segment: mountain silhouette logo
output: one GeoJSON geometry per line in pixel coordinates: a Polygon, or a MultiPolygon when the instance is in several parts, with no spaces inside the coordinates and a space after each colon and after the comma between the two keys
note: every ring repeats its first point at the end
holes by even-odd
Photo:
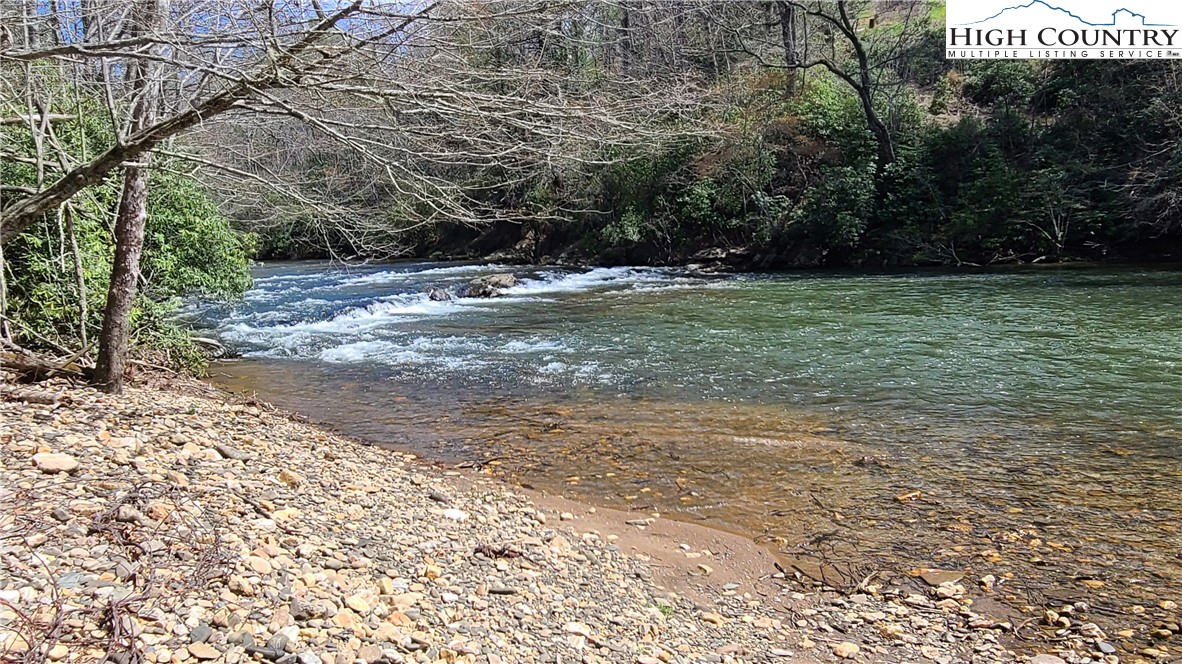
{"type": "Polygon", "coordinates": [[[1005,16],[1014,16],[1026,13],[1030,10],[1038,10],[1042,8],[1063,14],[1063,18],[1074,19],[1084,26],[1095,27],[1115,27],[1121,19],[1135,21],[1139,20],[1138,26],[1149,27],[1168,27],[1175,24],[1157,23],[1150,23],[1146,16],[1123,7],[1119,8],[1112,12],[1110,16],[1111,20],[1107,22],[1091,22],[1065,8],[1050,4],[1044,0],[1032,0],[1027,3],[1006,8],[986,18],[961,25],[977,25],[995,20],[1005,16]]]}

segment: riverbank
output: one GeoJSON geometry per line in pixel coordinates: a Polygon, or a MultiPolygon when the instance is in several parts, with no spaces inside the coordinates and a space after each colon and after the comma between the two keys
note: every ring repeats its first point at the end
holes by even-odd
{"type": "MultiPolygon", "coordinates": [[[[598,509],[425,463],[414,456],[363,444],[319,430],[260,403],[244,402],[196,382],[176,379],[113,397],[61,383],[5,392],[0,411],[0,650],[6,661],[40,661],[21,652],[36,648],[52,661],[240,662],[253,659],[330,664],[345,662],[535,662],[1000,661],[1016,660],[1013,624],[977,612],[970,581],[949,577],[942,585],[884,586],[870,577],[853,593],[801,592],[775,571],[772,555],[743,537],[645,514],[598,509]]],[[[1084,663],[1103,635],[1061,642],[1065,660],[1084,663]]]]}

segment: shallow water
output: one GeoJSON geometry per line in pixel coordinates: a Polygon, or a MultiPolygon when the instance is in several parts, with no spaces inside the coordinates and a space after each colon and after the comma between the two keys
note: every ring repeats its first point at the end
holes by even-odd
{"type": "Polygon", "coordinates": [[[1095,605],[1151,604],[1182,589],[1179,523],[1182,504],[1182,272],[1133,269],[846,275],[808,274],[705,276],[678,270],[603,268],[589,270],[511,269],[528,280],[499,299],[432,302],[422,293],[428,285],[453,289],[474,277],[511,268],[481,265],[401,264],[341,270],[313,262],[263,267],[244,303],[202,307],[193,313],[246,358],[216,366],[214,379],[377,443],[413,448],[435,459],[473,464],[520,481],[628,509],[660,512],[748,532],[787,553],[841,566],[860,578],[862,572],[938,565],[1003,577],[1003,591],[1019,606],[1086,597],[1095,605]],[[918,500],[895,500],[918,490],[918,500]]]}

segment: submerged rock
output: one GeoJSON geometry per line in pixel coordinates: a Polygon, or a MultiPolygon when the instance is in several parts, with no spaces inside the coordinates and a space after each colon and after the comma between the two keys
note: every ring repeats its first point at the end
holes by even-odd
{"type": "Polygon", "coordinates": [[[928,569],[920,572],[920,578],[930,586],[937,587],[947,584],[953,584],[961,580],[964,576],[963,572],[951,570],[928,569]]]}

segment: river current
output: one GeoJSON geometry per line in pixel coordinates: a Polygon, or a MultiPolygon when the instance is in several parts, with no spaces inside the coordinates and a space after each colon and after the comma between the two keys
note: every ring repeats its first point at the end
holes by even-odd
{"type": "Polygon", "coordinates": [[[357,437],[623,509],[700,521],[749,534],[790,557],[844,569],[852,579],[874,571],[940,567],[999,579],[1000,593],[1015,606],[1041,606],[1083,598],[1114,611],[1180,592],[1182,577],[1182,272],[1144,269],[1041,269],[964,273],[707,275],[676,269],[624,268],[575,269],[412,263],[345,268],[319,263],[287,263],[258,268],[255,287],[238,303],[199,306],[191,314],[244,357],[213,367],[214,381],[309,416],[357,437]],[[499,298],[432,301],[424,292],[430,286],[453,291],[476,276],[511,271],[524,280],[499,298]]]}

